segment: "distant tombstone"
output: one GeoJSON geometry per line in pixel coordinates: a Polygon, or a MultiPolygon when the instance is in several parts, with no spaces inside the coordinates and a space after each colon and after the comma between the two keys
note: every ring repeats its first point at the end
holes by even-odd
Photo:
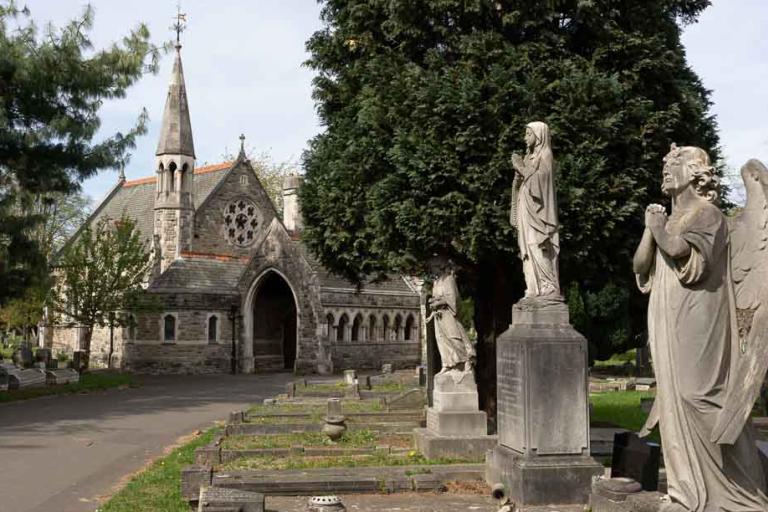
{"type": "Polygon", "coordinates": [[[420,387],[425,387],[427,384],[427,372],[425,367],[421,365],[416,368],[416,371],[418,379],[418,383],[420,387]]]}
{"type": "Polygon", "coordinates": [[[83,369],[85,358],[85,352],[80,350],[74,350],[73,353],[72,362],[72,366],[76,371],[80,371],[83,369]]]}
{"type": "Polygon", "coordinates": [[[45,372],[47,385],[58,385],[74,383],[78,383],[80,376],[78,372],[72,369],[50,369],[45,372]]]}
{"type": "Polygon", "coordinates": [[[350,385],[355,384],[357,377],[356,370],[344,370],[344,380],[345,384],[350,385]]]}
{"type": "Polygon", "coordinates": [[[286,385],[286,393],[289,398],[291,398],[295,397],[296,393],[296,384],[295,382],[291,382],[286,385]]]}
{"type": "Polygon", "coordinates": [[[658,490],[659,470],[661,451],[659,444],[644,441],[635,432],[621,432],[615,434],[612,458],[611,473],[611,478],[629,478],[638,482],[644,491],[654,491],[658,490]]]}
{"type": "Polygon", "coordinates": [[[37,369],[22,369],[17,373],[9,375],[9,389],[22,389],[38,387],[44,387],[46,384],[46,376],[45,371],[37,369]]]}
{"type": "Polygon", "coordinates": [[[371,376],[366,376],[364,385],[365,389],[370,390],[372,389],[372,380],[371,376]]]}
{"type": "Polygon", "coordinates": [[[35,357],[36,361],[44,363],[46,367],[50,367],[50,365],[52,358],[51,350],[46,348],[40,348],[35,352],[35,357]]]}
{"type": "Polygon", "coordinates": [[[638,391],[650,391],[651,389],[656,387],[656,380],[653,378],[636,378],[636,384],[635,389],[638,391]]]}
{"type": "Polygon", "coordinates": [[[386,363],[382,365],[382,373],[385,374],[392,374],[393,372],[393,365],[390,363],[386,363]]]}

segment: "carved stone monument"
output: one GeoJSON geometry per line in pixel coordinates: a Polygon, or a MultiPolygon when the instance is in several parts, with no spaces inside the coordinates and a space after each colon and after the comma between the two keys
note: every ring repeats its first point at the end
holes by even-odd
{"type": "Polygon", "coordinates": [[[514,154],[512,159],[516,174],[513,184],[511,221],[517,232],[526,285],[526,296],[513,306],[511,327],[497,340],[497,388],[498,444],[486,457],[486,479],[490,485],[503,484],[507,496],[518,506],[557,504],[584,504],[588,502],[592,477],[603,473],[603,467],[590,456],[587,364],[587,341],[569,323],[568,309],[560,293],[558,272],[559,236],[549,129],[545,123],[535,122],[528,125],[526,133],[527,152],[524,158],[514,154]]]}
{"type": "Polygon", "coordinates": [[[440,276],[435,280],[430,306],[432,313],[428,319],[434,326],[435,339],[441,362],[441,370],[433,377],[432,399],[427,411],[427,429],[415,429],[415,436],[418,449],[426,458],[447,457],[480,457],[495,444],[495,437],[487,436],[487,417],[484,411],[479,410],[477,389],[474,372],[475,348],[457,317],[459,298],[455,277],[448,265],[443,263],[440,276]]]}
{"type": "Polygon", "coordinates": [[[716,205],[719,192],[718,178],[707,153],[698,147],[673,147],[664,159],[662,190],[673,199],[670,217],[663,206],[650,204],[645,213],[645,231],[632,263],[641,291],[650,294],[648,317],[649,340],[657,382],[657,396],[643,433],[648,434],[656,425],[660,427],[669,493],[661,510],[668,512],[697,512],[727,510],[733,512],[768,510],[766,481],[755,441],[750,415],[768,366],[768,316],[765,311],[768,288],[765,278],[768,268],[766,191],[768,187],[768,172],[760,162],[752,160],[741,170],[748,196],[746,209],[733,220],[730,230],[726,218],[716,205]]]}

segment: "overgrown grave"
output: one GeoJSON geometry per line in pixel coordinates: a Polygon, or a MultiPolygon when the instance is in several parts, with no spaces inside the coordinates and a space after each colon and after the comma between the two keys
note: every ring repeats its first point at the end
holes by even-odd
{"type": "Polygon", "coordinates": [[[427,460],[414,449],[413,430],[424,426],[426,396],[423,388],[418,387],[418,376],[395,373],[356,380],[302,380],[292,383],[286,394],[232,415],[222,434],[209,445],[197,450],[195,456],[196,465],[186,468],[182,474],[182,494],[190,501],[197,500],[201,486],[223,487],[275,495],[301,495],[322,492],[345,493],[435,490],[452,481],[482,481],[484,468],[482,461],[453,459],[427,460]],[[341,414],[347,429],[335,443],[323,433],[324,420],[341,414]]]}

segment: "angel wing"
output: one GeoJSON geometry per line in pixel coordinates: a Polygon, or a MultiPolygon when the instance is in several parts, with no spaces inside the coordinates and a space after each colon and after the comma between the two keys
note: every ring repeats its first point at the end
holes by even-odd
{"type": "Polygon", "coordinates": [[[736,442],[749,417],[755,402],[760,393],[768,367],[768,170],[760,161],[753,159],[743,166],[741,172],[747,193],[746,207],[731,221],[731,261],[736,303],[736,311],[739,330],[739,347],[732,352],[733,358],[726,400],[712,434],[712,440],[721,444],[732,444],[736,442]]]}

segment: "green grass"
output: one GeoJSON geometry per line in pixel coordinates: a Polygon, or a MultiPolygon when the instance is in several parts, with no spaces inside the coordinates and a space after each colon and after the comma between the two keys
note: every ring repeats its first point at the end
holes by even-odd
{"type": "Polygon", "coordinates": [[[44,396],[68,394],[103,390],[123,386],[131,386],[135,385],[133,378],[130,374],[113,371],[103,371],[99,370],[82,374],[78,383],[8,391],[0,391],[0,403],[33,398],[44,396]]]}
{"type": "Polygon", "coordinates": [[[386,383],[375,384],[371,386],[371,391],[381,393],[398,393],[402,392],[406,390],[406,386],[401,382],[384,382],[386,383]]]}
{"type": "Polygon", "coordinates": [[[612,355],[609,359],[601,361],[594,361],[594,367],[610,367],[623,366],[628,363],[634,366],[636,361],[636,357],[637,349],[632,349],[628,351],[620,354],[616,354],[612,355]]]}
{"type": "Polygon", "coordinates": [[[640,402],[641,398],[651,398],[655,396],[654,392],[627,391],[623,392],[597,393],[590,395],[590,400],[594,405],[591,419],[592,423],[601,425],[608,424],[635,432],[639,431],[643,426],[648,415],[641,409],[640,402]]]}
{"type": "Polygon", "coordinates": [[[221,445],[223,449],[240,450],[274,448],[286,448],[298,445],[306,447],[331,446],[342,448],[371,448],[377,446],[378,436],[373,431],[366,429],[347,431],[338,442],[334,443],[329,440],[327,436],[319,432],[295,433],[268,435],[235,435],[225,438],[221,445]]]}
{"type": "Polygon", "coordinates": [[[127,485],[97,510],[101,512],[152,512],[156,511],[171,512],[190,512],[190,506],[180,495],[181,472],[182,468],[194,463],[194,449],[209,444],[220,431],[219,427],[213,428],[191,441],[175,449],[168,455],[155,461],[146,469],[132,478],[127,485]]]}
{"type": "Polygon", "coordinates": [[[386,466],[390,467],[409,466],[424,466],[444,464],[457,464],[483,462],[481,460],[450,458],[427,459],[414,450],[404,455],[397,455],[380,453],[358,456],[336,456],[314,457],[300,456],[278,457],[259,457],[236,460],[217,468],[224,471],[241,470],[274,470],[315,469],[342,467],[346,468],[386,466]]]}
{"type": "Polygon", "coordinates": [[[304,394],[315,393],[326,393],[330,394],[335,393],[344,392],[347,387],[347,385],[342,381],[335,383],[322,383],[308,384],[307,386],[299,385],[296,386],[295,391],[297,396],[304,394]]]}
{"type": "MultiPolygon", "coordinates": [[[[248,410],[248,414],[252,416],[251,421],[257,420],[256,416],[267,416],[277,414],[307,414],[315,416],[319,419],[325,414],[326,408],[326,404],[308,404],[282,403],[273,405],[253,405],[248,410]]],[[[365,412],[382,412],[384,408],[379,400],[343,400],[341,404],[342,411],[346,414],[351,414],[365,412]]],[[[271,420],[279,420],[276,422],[281,422],[282,418],[274,418],[264,417],[264,422],[267,423],[271,420]]],[[[288,418],[287,422],[289,423],[297,420],[288,418]]]]}

